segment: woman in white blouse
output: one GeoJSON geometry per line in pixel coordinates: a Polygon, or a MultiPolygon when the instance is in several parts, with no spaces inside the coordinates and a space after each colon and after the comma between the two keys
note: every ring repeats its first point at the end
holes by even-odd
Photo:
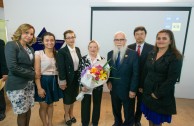
{"type": "Polygon", "coordinates": [[[53,108],[53,102],[55,102],[59,100],[59,99],[63,97],[63,95],[62,91],[59,87],[58,82],[58,76],[57,78],[58,73],[56,65],[56,52],[54,47],[55,45],[55,37],[52,33],[48,32],[47,31],[44,35],[43,33],[42,39],[44,47],[45,47],[44,50],[36,51],[35,54],[35,68],[36,76],[35,81],[36,85],[35,92],[35,101],[39,102],[40,106],[39,113],[41,119],[43,123],[43,126],[52,126],[53,108]],[[47,120],[48,117],[48,122],[47,120]]]}
{"type": "MultiPolygon", "coordinates": [[[[101,59],[105,59],[99,55],[99,44],[95,41],[93,40],[89,42],[88,47],[88,54],[82,57],[81,63],[79,69],[80,72],[85,69],[85,68],[94,64],[98,61],[103,60],[101,59]]],[[[100,116],[101,101],[102,97],[103,85],[96,88],[92,91],[93,101],[92,121],[92,125],[94,126],[98,126],[98,124],[100,116]]],[[[81,103],[81,118],[82,126],[89,126],[91,109],[91,95],[89,94],[85,94],[83,99],[81,103]]],[[[80,83],[81,87],[81,89],[83,92],[87,92],[88,90],[87,88],[80,83]]]]}

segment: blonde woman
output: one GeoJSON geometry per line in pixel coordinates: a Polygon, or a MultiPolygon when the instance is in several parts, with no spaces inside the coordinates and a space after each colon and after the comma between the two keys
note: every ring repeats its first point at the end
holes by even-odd
{"type": "Polygon", "coordinates": [[[29,24],[23,24],[18,27],[12,38],[13,41],[8,42],[6,45],[5,50],[5,54],[7,65],[9,71],[8,76],[8,78],[6,82],[6,92],[8,97],[11,102],[13,109],[14,113],[18,115],[17,118],[17,122],[18,126],[29,126],[29,124],[31,113],[31,108],[34,104],[34,83],[33,83],[35,75],[34,68],[34,50],[27,44],[33,43],[35,40],[34,33],[35,35],[35,30],[33,26],[29,24]]]}
{"type": "MultiPolygon", "coordinates": [[[[89,42],[88,47],[88,54],[82,57],[81,63],[79,69],[80,72],[86,68],[87,67],[96,63],[96,62],[101,60],[104,59],[104,58],[99,55],[99,44],[94,40],[93,40],[89,42]]],[[[100,120],[100,115],[101,101],[102,97],[103,85],[96,88],[92,91],[93,101],[92,121],[92,125],[94,126],[98,126],[99,118],[100,120]]],[[[91,107],[91,95],[89,94],[85,94],[83,99],[81,103],[81,118],[82,126],[89,126],[90,119],[91,107]]],[[[88,91],[88,89],[80,83],[81,89],[81,91],[86,92],[88,91]]]]}

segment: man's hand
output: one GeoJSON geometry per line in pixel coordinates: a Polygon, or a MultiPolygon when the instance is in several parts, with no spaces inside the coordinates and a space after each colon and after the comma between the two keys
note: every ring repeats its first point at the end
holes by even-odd
{"type": "Polygon", "coordinates": [[[112,91],[112,84],[113,83],[109,82],[107,84],[108,89],[111,91],[112,91]]]}
{"type": "Polygon", "coordinates": [[[129,94],[129,98],[135,98],[136,94],[135,92],[130,91],[129,94]]]}

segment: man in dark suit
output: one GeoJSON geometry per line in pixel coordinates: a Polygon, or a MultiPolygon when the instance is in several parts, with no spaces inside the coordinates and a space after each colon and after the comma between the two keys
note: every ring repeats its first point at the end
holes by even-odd
{"type": "Polygon", "coordinates": [[[111,69],[110,76],[111,77],[119,78],[120,79],[109,78],[107,85],[110,91],[111,97],[112,106],[114,118],[114,122],[113,126],[132,126],[134,122],[134,113],[135,97],[137,89],[138,83],[138,57],[137,52],[127,48],[126,43],[126,37],[125,33],[121,32],[117,32],[114,37],[114,39],[115,49],[109,52],[108,55],[108,60],[110,60],[109,65],[115,68],[116,69],[111,69]],[[125,119],[123,123],[121,112],[122,105],[123,106],[125,119]]]}
{"type": "Polygon", "coordinates": [[[143,81],[142,76],[144,65],[146,61],[148,54],[153,48],[153,45],[151,45],[145,42],[145,40],[147,32],[145,28],[146,27],[140,26],[139,26],[134,29],[134,35],[136,42],[137,43],[134,43],[128,46],[128,48],[133,49],[131,50],[136,50],[138,52],[139,60],[139,84],[137,94],[136,93],[137,98],[137,102],[135,116],[135,126],[141,126],[141,123],[140,122],[142,114],[141,109],[142,96],[143,90],[143,81]]]}
{"type": "MultiPolygon", "coordinates": [[[[2,78],[4,82],[7,78],[8,70],[6,64],[5,58],[4,49],[5,44],[3,40],[0,39],[0,79],[2,78]]],[[[1,121],[6,117],[5,112],[6,108],[6,104],[4,94],[4,89],[3,87],[0,91],[0,121],[1,121]]]]}

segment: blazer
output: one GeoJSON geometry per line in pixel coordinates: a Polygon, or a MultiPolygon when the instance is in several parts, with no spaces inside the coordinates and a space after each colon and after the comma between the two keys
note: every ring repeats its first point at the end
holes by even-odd
{"type": "MultiPolygon", "coordinates": [[[[71,56],[70,52],[67,45],[66,46],[60,49],[57,54],[57,65],[59,74],[59,78],[61,81],[66,80],[67,84],[71,84],[73,81],[75,75],[74,74],[74,69],[73,60],[71,56]]],[[[77,47],[75,47],[75,49],[79,59],[79,64],[81,61],[81,56],[80,49],[77,47]]]]}
{"type": "MultiPolygon", "coordinates": [[[[145,42],[140,56],[139,57],[139,84],[138,88],[143,88],[144,87],[143,82],[144,82],[142,76],[144,68],[145,63],[147,59],[148,53],[153,50],[154,46],[145,42]]],[[[128,45],[128,49],[129,48],[136,51],[136,43],[132,43],[134,44],[128,45]]]]}
{"type": "MultiPolygon", "coordinates": [[[[109,78],[108,82],[111,82],[112,84],[112,93],[114,93],[122,99],[128,99],[129,97],[129,91],[137,92],[138,82],[139,70],[138,61],[138,57],[137,52],[134,51],[130,49],[127,49],[124,56],[123,60],[120,65],[118,69],[111,69],[110,73],[110,77],[113,77],[118,78],[120,79],[109,78]]],[[[109,65],[112,67],[116,68],[115,61],[114,63],[113,56],[113,51],[110,51],[108,54],[109,65]]]]}
{"type": "Polygon", "coordinates": [[[4,49],[5,44],[3,40],[0,39],[0,78],[2,78],[2,75],[7,75],[8,73],[8,71],[5,58],[4,49]]]}
{"type": "Polygon", "coordinates": [[[33,60],[30,60],[30,58],[28,54],[25,49],[24,49],[20,43],[20,42],[11,41],[7,43],[5,47],[5,54],[7,65],[9,71],[8,76],[8,78],[6,82],[6,90],[9,91],[15,90],[24,89],[28,83],[28,81],[30,81],[34,80],[35,75],[34,68],[34,50],[29,45],[28,47],[31,51],[33,55],[33,60]]]}
{"type": "Polygon", "coordinates": [[[175,55],[172,51],[168,50],[167,51],[163,56],[156,60],[155,61],[157,53],[156,51],[152,51],[148,56],[146,63],[145,71],[147,71],[146,78],[144,83],[143,102],[147,107],[151,109],[151,110],[161,114],[166,114],[170,115],[172,114],[176,114],[176,109],[174,93],[176,81],[180,75],[181,70],[182,66],[182,59],[177,59],[175,55]],[[151,95],[151,93],[155,93],[153,94],[159,99],[154,99],[151,95]]]}

